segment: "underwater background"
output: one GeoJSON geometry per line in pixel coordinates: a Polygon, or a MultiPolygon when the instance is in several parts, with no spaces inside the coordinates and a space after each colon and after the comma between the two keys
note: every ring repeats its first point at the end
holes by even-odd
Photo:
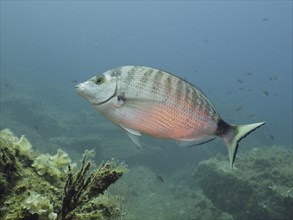
{"type": "MultiPolygon", "coordinates": [[[[77,163],[86,149],[94,149],[96,164],[114,158],[128,165],[128,172],[121,179],[128,189],[129,205],[125,219],[247,219],[247,216],[237,215],[238,207],[224,206],[218,201],[214,201],[210,191],[214,186],[205,190],[205,183],[222,181],[225,186],[225,177],[207,179],[201,172],[214,174],[210,169],[198,169],[200,162],[214,158],[211,163],[220,160],[219,165],[229,161],[226,146],[220,139],[189,149],[179,148],[174,142],[143,137],[145,148],[139,150],[123,131],[98,114],[93,107],[76,93],[75,85],[95,75],[118,66],[127,65],[143,65],[161,69],[179,76],[196,85],[204,92],[219,111],[223,119],[230,123],[243,124],[266,121],[266,125],[257,130],[241,141],[234,167],[244,170],[246,165],[251,169],[242,175],[249,176],[254,172],[259,173],[258,167],[264,166],[263,172],[269,173],[266,179],[272,180],[271,171],[278,166],[284,170],[274,182],[277,188],[280,181],[287,188],[293,187],[290,181],[281,181],[280,177],[292,180],[293,173],[283,168],[292,163],[292,1],[107,1],[1,1],[1,61],[0,130],[10,128],[16,136],[26,135],[34,149],[42,153],[56,154],[57,149],[65,150],[77,163]],[[255,158],[263,157],[267,164],[255,163],[255,158]],[[245,160],[244,155],[252,160],[245,160]],[[257,150],[261,151],[255,156],[257,150]]],[[[246,209],[266,209],[248,217],[252,219],[290,219],[293,215],[282,210],[272,218],[266,207],[278,206],[275,196],[259,203],[260,208],[250,206],[246,209]]],[[[228,192],[220,198],[231,203],[244,199],[247,192],[237,191],[232,197],[228,192]]],[[[286,202],[291,208],[293,199],[293,192],[286,190],[286,202]]],[[[258,186],[265,185],[260,177],[258,186]]],[[[226,192],[224,188],[216,187],[221,192],[226,192]]]]}

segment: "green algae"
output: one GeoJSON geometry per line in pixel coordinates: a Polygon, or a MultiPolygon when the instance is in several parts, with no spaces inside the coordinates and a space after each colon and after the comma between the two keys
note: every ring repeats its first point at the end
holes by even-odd
{"type": "Polygon", "coordinates": [[[76,165],[71,163],[71,160],[66,152],[58,150],[56,154],[52,156],[48,154],[39,154],[32,150],[30,143],[23,135],[21,138],[16,138],[10,130],[6,129],[0,132],[0,218],[4,220],[13,219],[46,219],[50,220],[59,219],[65,220],[74,219],[122,219],[122,213],[115,201],[112,201],[109,196],[103,195],[106,189],[121,177],[126,170],[126,166],[114,160],[104,162],[99,166],[95,168],[94,164],[87,155],[87,152],[83,158],[81,167],[77,169],[76,165]],[[74,206],[69,206],[70,210],[64,209],[73,202],[74,206]]]}
{"type": "Polygon", "coordinates": [[[53,157],[49,154],[42,154],[35,158],[32,167],[34,167],[39,175],[43,176],[48,175],[51,177],[57,178],[62,177],[63,173],[67,170],[71,162],[71,160],[66,152],[60,149],[58,149],[56,154],[53,157]]]}

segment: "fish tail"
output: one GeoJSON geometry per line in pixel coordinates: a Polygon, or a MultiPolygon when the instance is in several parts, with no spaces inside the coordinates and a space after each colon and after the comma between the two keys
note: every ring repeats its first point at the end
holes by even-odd
{"type": "Polygon", "coordinates": [[[221,119],[218,124],[218,130],[217,134],[223,138],[228,150],[229,154],[230,165],[232,169],[233,167],[233,163],[234,163],[238,147],[238,143],[249,134],[266,123],[266,122],[255,123],[251,124],[241,125],[230,125],[225,122],[221,119]]]}

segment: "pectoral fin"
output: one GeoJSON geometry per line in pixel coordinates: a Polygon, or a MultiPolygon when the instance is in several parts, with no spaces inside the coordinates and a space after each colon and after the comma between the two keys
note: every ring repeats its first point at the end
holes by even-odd
{"type": "Polygon", "coordinates": [[[123,95],[121,95],[117,97],[117,100],[121,103],[123,103],[123,107],[126,107],[132,109],[146,109],[150,107],[150,106],[154,106],[162,103],[163,101],[149,99],[145,99],[132,97],[126,97],[123,95]]]}

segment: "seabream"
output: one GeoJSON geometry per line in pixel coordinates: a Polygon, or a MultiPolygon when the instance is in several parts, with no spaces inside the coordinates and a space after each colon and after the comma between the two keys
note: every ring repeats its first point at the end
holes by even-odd
{"type": "Polygon", "coordinates": [[[100,113],[115,124],[124,129],[129,136],[136,144],[140,146],[139,138],[142,134],[158,138],[171,139],[176,141],[182,146],[193,146],[207,142],[218,136],[222,138],[226,144],[229,154],[230,164],[232,168],[236,155],[239,141],[251,132],[266,123],[265,122],[243,125],[231,125],[224,121],[207,97],[194,85],[174,75],[158,69],[142,66],[122,66],[105,72],[101,75],[95,76],[85,82],[81,83],[76,86],[78,93],[89,101],[96,109],[100,113]]]}

